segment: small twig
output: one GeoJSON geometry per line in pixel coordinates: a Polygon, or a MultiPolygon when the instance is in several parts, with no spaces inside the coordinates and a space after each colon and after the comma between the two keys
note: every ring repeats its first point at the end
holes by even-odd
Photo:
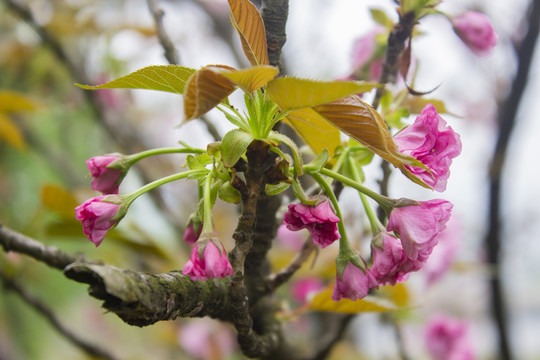
{"type": "Polygon", "coordinates": [[[0,244],[6,252],[12,251],[27,255],[48,265],[51,267],[62,270],[68,265],[78,261],[86,261],[84,255],[80,254],[77,255],[66,253],[54,247],[45,245],[40,242],[35,240],[20,233],[14,231],[0,224],[0,244]]]}
{"type": "Polygon", "coordinates": [[[55,329],[70,342],[92,357],[107,360],[115,360],[117,358],[105,350],[80,338],[65,326],[60,321],[52,310],[38,299],[28,293],[21,285],[10,279],[3,273],[0,270],[0,279],[3,283],[5,288],[14,292],[17,294],[29,305],[45,318],[51,325],[55,329]]]}
{"type": "Polygon", "coordinates": [[[355,316],[353,315],[347,315],[340,318],[335,318],[338,322],[337,330],[333,332],[328,331],[322,338],[318,341],[319,347],[316,348],[314,355],[309,357],[309,360],[323,360],[327,358],[336,343],[340,341],[345,333],[348,326],[355,316]]]}
{"type": "Polygon", "coordinates": [[[267,287],[269,292],[273,292],[280,286],[288,281],[301,267],[309,258],[312,253],[317,249],[312,240],[308,239],[304,244],[301,250],[297,254],[293,260],[286,267],[276,274],[272,274],[269,278],[267,283],[267,287]]]}
{"type": "Polygon", "coordinates": [[[150,11],[154,19],[155,24],[159,41],[164,50],[164,55],[167,60],[170,64],[180,64],[178,52],[175,47],[167,33],[164,28],[163,21],[164,12],[160,7],[158,9],[157,0],[147,0],[147,4],[150,11]]]}
{"type": "Polygon", "coordinates": [[[516,53],[518,61],[517,73],[513,81],[512,88],[509,95],[499,107],[498,116],[499,127],[498,136],[489,171],[490,188],[489,201],[489,217],[488,232],[484,241],[487,252],[488,261],[495,273],[490,282],[490,287],[492,299],[492,313],[496,323],[499,340],[499,358],[509,360],[513,358],[508,336],[507,313],[504,296],[503,286],[500,276],[500,259],[501,229],[504,223],[501,219],[502,177],[505,160],[510,139],[517,120],[517,113],[528,82],[531,64],[540,30],[540,0],[532,1],[528,10],[527,21],[528,29],[521,43],[517,46],[516,53]]]}

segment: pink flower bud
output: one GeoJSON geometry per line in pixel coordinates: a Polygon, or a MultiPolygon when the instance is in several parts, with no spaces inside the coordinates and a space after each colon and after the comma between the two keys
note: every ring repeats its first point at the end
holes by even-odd
{"type": "Polygon", "coordinates": [[[284,216],[283,224],[285,224],[290,231],[297,231],[306,228],[312,237],[314,243],[323,248],[327,247],[340,237],[337,224],[340,221],[333,211],[328,200],[326,200],[314,206],[306,205],[302,203],[296,204],[289,204],[288,211],[284,216]]]}
{"type": "Polygon", "coordinates": [[[96,156],[86,161],[88,167],[93,178],[91,186],[93,190],[99,191],[105,194],[118,194],[118,188],[121,181],[125,175],[126,170],[108,167],[113,162],[119,159],[120,155],[107,155],[103,156],[96,156]]]}
{"type": "Polygon", "coordinates": [[[472,343],[469,337],[468,330],[468,325],[466,322],[443,315],[437,315],[430,320],[426,327],[425,336],[425,341],[428,352],[433,360],[470,360],[474,359],[474,355],[472,347],[472,343]]]}
{"type": "Polygon", "coordinates": [[[445,225],[450,216],[452,205],[449,201],[437,199],[424,202],[419,202],[419,205],[399,207],[392,210],[386,230],[396,232],[399,236],[404,250],[408,257],[413,261],[418,261],[425,263],[434,246],[437,244],[437,235],[445,229],[445,225]]]}
{"type": "Polygon", "coordinates": [[[207,241],[197,241],[191,252],[190,260],[185,265],[182,272],[184,275],[188,275],[192,280],[204,280],[216,277],[225,277],[233,274],[232,267],[227,257],[227,254],[222,244],[219,243],[221,250],[213,243],[219,239],[211,239],[207,241]],[[200,250],[202,250],[202,256],[199,255],[200,250]]]}
{"type": "Polygon", "coordinates": [[[114,226],[116,225],[121,218],[113,219],[117,214],[121,207],[122,203],[117,196],[108,196],[102,195],[88,200],[75,208],[76,219],[81,221],[83,226],[83,232],[87,235],[88,239],[94,243],[96,247],[100,245],[108,231],[114,226]]]}
{"type": "Polygon", "coordinates": [[[427,104],[411,126],[406,127],[394,137],[394,141],[398,146],[399,150],[405,154],[413,157],[423,163],[430,171],[417,167],[406,166],[410,171],[436,190],[440,192],[444,191],[450,174],[449,168],[452,162],[452,159],[459,155],[462,147],[459,135],[439,116],[435,108],[432,104],[427,104]]]}
{"type": "Polygon", "coordinates": [[[344,270],[341,279],[338,273],[336,276],[336,283],[333,291],[332,298],[335,302],[345,298],[355,301],[364,298],[367,294],[370,288],[378,288],[378,283],[368,268],[363,270],[349,261],[344,270]]]}
{"type": "Polygon", "coordinates": [[[476,55],[481,56],[488,55],[493,47],[497,44],[498,37],[492,26],[491,22],[487,16],[481,13],[473,11],[468,11],[457,17],[453,18],[453,27],[455,32],[461,39],[476,55]]]}

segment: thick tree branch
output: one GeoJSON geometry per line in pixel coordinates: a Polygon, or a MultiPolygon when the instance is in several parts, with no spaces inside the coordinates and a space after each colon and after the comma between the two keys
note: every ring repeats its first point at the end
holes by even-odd
{"type": "Polygon", "coordinates": [[[144,326],[163,320],[170,320],[180,317],[196,317],[209,316],[231,322],[231,315],[229,311],[228,287],[230,282],[229,278],[195,281],[177,271],[161,274],[150,274],[129,270],[125,270],[101,263],[88,261],[83,256],[66,253],[51,246],[46,246],[38,241],[9,229],[4,226],[0,226],[0,243],[6,252],[12,251],[27,255],[52,267],[63,271],[67,278],[90,285],[89,292],[93,297],[104,301],[103,307],[119,316],[122,320],[131,325],[144,326]]]}
{"type": "Polygon", "coordinates": [[[282,48],[286,41],[286,23],[288,18],[289,2],[288,0],[262,0],[261,13],[264,23],[266,33],[269,62],[272,66],[280,67],[281,52],[282,48]]]}
{"type": "Polygon", "coordinates": [[[229,308],[228,292],[229,278],[219,278],[203,281],[192,281],[188,276],[182,275],[180,271],[173,271],[162,274],[150,274],[129,270],[120,269],[107,265],[80,263],[75,263],[66,267],[64,274],[70,279],[90,285],[89,292],[91,296],[104,301],[103,307],[119,316],[126,323],[137,326],[147,326],[163,320],[172,320],[178,317],[198,317],[209,316],[230,321],[227,309],[229,308]]]}
{"type": "Polygon", "coordinates": [[[485,239],[485,245],[487,250],[488,260],[495,272],[491,280],[492,312],[497,325],[499,340],[499,355],[501,359],[509,360],[513,358],[509,344],[506,308],[500,274],[500,258],[501,230],[503,223],[500,218],[502,188],[501,179],[508,146],[512,131],[517,121],[516,117],[519,106],[527,85],[531,63],[537,42],[540,29],[540,0],[532,0],[527,17],[528,31],[517,48],[518,69],[513,82],[511,91],[508,97],[500,106],[498,114],[499,132],[489,171],[490,186],[489,205],[490,212],[489,217],[488,232],[485,239]]]}
{"type": "Polygon", "coordinates": [[[29,305],[46,319],[50,324],[57,331],[70,342],[92,357],[107,360],[113,360],[117,358],[105,350],[84,340],[70,330],[59,320],[51,309],[42,302],[33,296],[19,284],[14,281],[1,272],[0,273],[0,281],[3,282],[5,288],[12,291],[17,294],[29,305]]]}

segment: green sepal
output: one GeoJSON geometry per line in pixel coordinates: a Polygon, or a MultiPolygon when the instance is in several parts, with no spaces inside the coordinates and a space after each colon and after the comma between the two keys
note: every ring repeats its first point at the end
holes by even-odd
{"type": "Polygon", "coordinates": [[[293,178],[292,181],[292,189],[296,197],[303,203],[307,205],[313,206],[317,204],[319,200],[318,197],[312,198],[308,198],[304,191],[302,187],[297,180],[293,178]]]}
{"type": "Polygon", "coordinates": [[[290,148],[293,155],[294,160],[294,164],[293,164],[296,176],[299,176],[303,174],[303,161],[298,148],[296,144],[293,140],[286,136],[280,133],[273,131],[271,131],[269,135],[268,139],[276,141],[279,143],[283,142],[285,144],[290,148]]]}
{"type": "Polygon", "coordinates": [[[274,196],[288,189],[289,188],[291,184],[286,182],[282,182],[278,184],[266,184],[265,189],[266,194],[270,196],[274,196]]]}
{"type": "Polygon", "coordinates": [[[221,144],[221,148],[222,160],[223,164],[226,168],[230,168],[234,166],[246,151],[248,147],[254,139],[253,135],[244,131],[240,129],[235,129],[228,132],[224,137],[221,144]]]}

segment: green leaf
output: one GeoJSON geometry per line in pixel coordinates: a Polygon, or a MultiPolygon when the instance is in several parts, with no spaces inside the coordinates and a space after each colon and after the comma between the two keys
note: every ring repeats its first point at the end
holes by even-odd
{"type": "Polygon", "coordinates": [[[375,83],[362,82],[358,81],[320,81],[296,78],[292,77],[282,77],[270,81],[267,85],[267,92],[270,98],[280,107],[282,111],[306,108],[331,102],[350,95],[366,92],[371,90],[379,85],[375,83]]]}
{"type": "Polygon", "coordinates": [[[76,85],[84,89],[94,90],[99,89],[121,88],[132,89],[145,89],[162,91],[183,94],[186,84],[188,80],[196,70],[191,68],[175,65],[157,65],[143,68],[124,76],[101,85],[92,86],[77,84],[76,85]]]}
{"type": "Polygon", "coordinates": [[[371,16],[375,22],[387,28],[391,28],[393,26],[393,22],[382,9],[371,8],[370,10],[371,16]]]}
{"type": "Polygon", "coordinates": [[[234,166],[245,152],[247,148],[255,138],[252,135],[242,130],[238,129],[233,130],[228,132],[223,138],[221,146],[222,157],[222,161],[225,167],[230,168],[234,166]]]}
{"type": "Polygon", "coordinates": [[[197,156],[189,155],[188,155],[186,159],[186,162],[189,169],[192,170],[202,169],[206,167],[207,165],[212,164],[212,160],[211,156],[205,153],[197,156]]]}
{"type": "Polygon", "coordinates": [[[309,303],[309,309],[316,311],[333,312],[338,313],[353,314],[365,312],[388,312],[398,310],[398,308],[390,302],[388,300],[369,295],[362,299],[354,301],[347,299],[343,299],[337,302],[333,301],[332,298],[333,287],[329,287],[316,294],[309,303]]]}
{"type": "Polygon", "coordinates": [[[255,6],[248,0],[229,0],[230,12],[230,16],[232,24],[238,33],[240,37],[243,49],[245,54],[252,65],[269,65],[267,47],[266,34],[263,21],[259,12],[255,6]]]}
{"type": "Polygon", "coordinates": [[[341,144],[341,138],[339,130],[330,123],[323,117],[311,108],[306,108],[290,112],[284,120],[289,124],[309,147],[317,154],[321,153],[325,149],[327,149],[331,158],[334,154],[336,148],[341,144]]]}
{"type": "Polygon", "coordinates": [[[244,90],[245,92],[250,93],[260,88],[276,77],[279,71],[278,68],[267,65],[258,65],[247,69],[239,70],[222,70],[220,73],[244,90]]]}
{"type": "Polygon", "coordinates": [[[232,203],[235,204],[239,204],[241,201],[241,195],[239,191],[232,186],[229,182],[224,182],[218,189],[218,195],[220,199],[226,202],[232,203]]]}

